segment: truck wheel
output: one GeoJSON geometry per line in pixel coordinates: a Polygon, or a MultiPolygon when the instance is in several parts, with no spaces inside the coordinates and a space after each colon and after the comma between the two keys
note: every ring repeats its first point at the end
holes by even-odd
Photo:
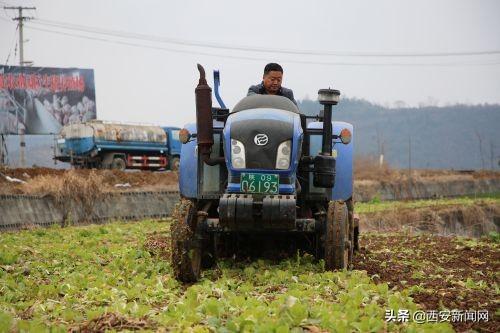
{"type": "Polygon", "coordinates": [[[195,234],[197,220],[197,211],[195,203],[191,200],[182,199],[176,208],[173,214],[174,220],[171,229],[172,264],[175,276],[178,280],[186,283],[198,281],[201,273],[202,253],[202,242],[195,234]]]}
{"type": "Polygon", "coordinates": [[[352,244],[349,240],[348,212],[346,204],[340,201],[330,201],[329,203],[326,222],[324,246],[325,256],[325,267],[327,270],[346,269],[349,267],[349,260],[352,244]]]}
{"type": "Polygon", "coordinates": [[[124,171],[126,168],[126,163],[124,159],[120,157],[117,157],[113,159],[111,165],[111,169],[115,170],[124,171]]]}
{"type": "Polygon", "coordinates": [[[180,159],[177,157],[175,157],[170,160],[170,169],[173,171],[178,171],[180,167],[180,159]]]}

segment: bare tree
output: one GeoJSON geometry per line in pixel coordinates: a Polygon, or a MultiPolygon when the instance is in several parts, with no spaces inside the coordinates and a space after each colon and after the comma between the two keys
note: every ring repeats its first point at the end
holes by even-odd
{"type": "Polygon", "coordinates": [[[490,166],[491,170],[494,170],[494,157],[495,159],[494,152],[494,145],[492,141],[490,139],[490,166]]]}
{"type": "Polygon", "coordinates": [[[483,154],[482,143],[482,139],[481,135],[477,129],[476,128],[475,133],[478,139],[479,145],[479,150],[481,161],[482,170],[483,169],[485,169],[485,162],[483,154]]]}
{"type": "Polygon", "coordinates": [[[377,126],[376,130],[377,134],[377,139],[379,158],[379,168],[382,168],[384,162],[385,146],[385,141],[379,127],[377,126]]]}

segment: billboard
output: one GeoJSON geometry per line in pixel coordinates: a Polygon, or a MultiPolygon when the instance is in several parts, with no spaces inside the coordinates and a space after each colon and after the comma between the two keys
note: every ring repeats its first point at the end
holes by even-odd
{"type": "Polygon", "coordinates": [[[94,74],[92,69],[64,68],[34,67],[4,66],[0,65],[0,134],[58,134],[63,126],[72,123],[81,123],[89,120],[96,119],[96,112],[94,74]]]}

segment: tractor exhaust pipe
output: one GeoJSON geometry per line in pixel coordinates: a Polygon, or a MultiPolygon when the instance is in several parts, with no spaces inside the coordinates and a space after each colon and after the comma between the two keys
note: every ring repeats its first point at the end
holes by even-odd
{"type": "Polygon", "coordinates": [[[212,110],[212,89],[208,85],[206,80],[204,68],[200,64],[196,64],[200,75],[199,82],[195,90],[196,102],[197,135],[198,149],[201,154],[206,153],[210,154],[211,148],[214,144],[213,135],[212,110]]]}
{"type": "Polygon", "coordinates": [[[210,158],[211,150],[214,143],[213,134],[212,103],[212,90],[208,84],[207,85],[205,70],[200,64],[196,64],[200,75],[199,82],[195,90],[196,102],[197,141],[198,145],[198,151],[202,160],[209,165],[214,165],[224,163],[224,158],[220,157],[210,158]]]}
{"type": "Polygon", "coordinates": [[[324,104],[323,121],[322,145],[321,154],[325,156],[332,156],[332,104],[324,104]]]}

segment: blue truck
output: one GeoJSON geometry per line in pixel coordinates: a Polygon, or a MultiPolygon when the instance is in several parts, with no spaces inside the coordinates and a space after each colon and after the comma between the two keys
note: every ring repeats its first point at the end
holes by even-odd
{"type": "Polygon", "coordinates": [[[63,127],[57,139],[54,159],[62,162],[66,162],[77,168],[90,168],[123,170],[128,169],[157,170],[163,169],[178,170],[180,163],[180,156],[181,144],[179,140],[179,127],[164,127],[148,125],[134,125],[94,120],[84,123],[70,124],[63,127]]]}

